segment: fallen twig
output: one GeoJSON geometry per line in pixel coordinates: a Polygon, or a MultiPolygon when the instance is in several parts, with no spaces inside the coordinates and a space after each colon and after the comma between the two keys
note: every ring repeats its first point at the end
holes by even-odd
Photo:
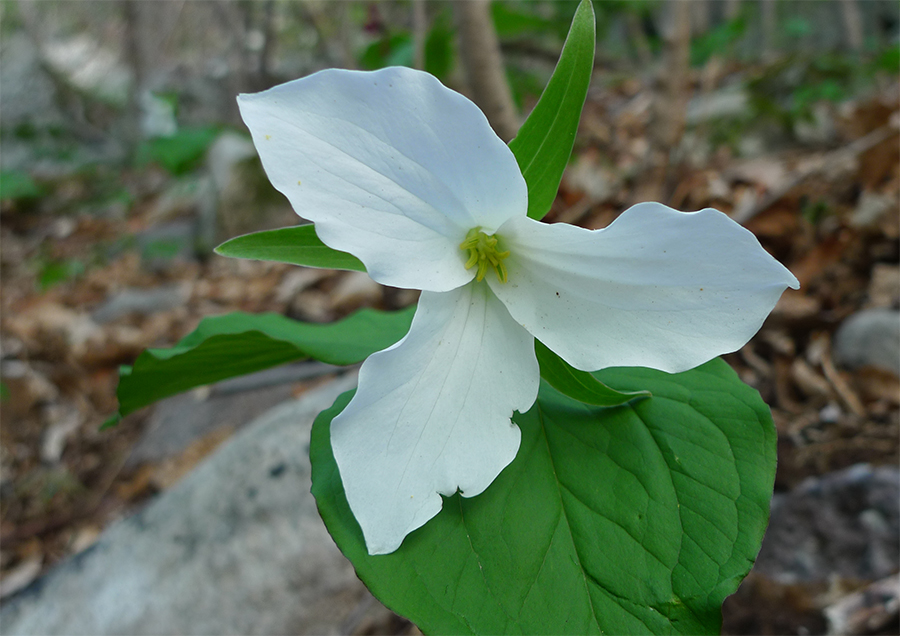
{"type": "Polygon", "coordinates": [[[896,127],[889,125],[877,129],[841,148],[828,153],[796,174],[779,187],[774,189],[753,205],[745,209],[738,209],[732,217],[737,223],[744,224],[768,208],[808,178],[814,175],[825,171],[863,153],[898,133],[896,127]]]}

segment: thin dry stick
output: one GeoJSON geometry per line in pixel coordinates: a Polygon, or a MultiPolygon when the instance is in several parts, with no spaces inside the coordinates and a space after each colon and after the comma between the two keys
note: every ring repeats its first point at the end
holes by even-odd
{"type": "Polygon", "coordinates": [[[644,31],[640,16],[634,11],[626,11],[624,14],[625,26],[629,41],[633,47],[639,63],[643,67],[648,67],[652,62],[652,54],[649,42],[647,36],[644,31]]]}
{"type": "Polygon", "coordinates": [[[854,52],[860,52],[863,48],[864,44],[863,23],[859,7],[855,0],[841,0],[840,2],[844,20],[845,34],[847,44],[849,49],[854,52]]]}
{"type": "Polygon", "coordinates": [[[652,142],[649,158],[650,176],[641,195],[646,198],[661,201],[668,200],[673,188],[673,177],[670,168],[685,128],[690,78],[690,60],[691,8],[690,3],[677,0],[669,0],[665,7],[662,29],[664,36],[663,65],[659,81],[660,87],[654,98],[649,134],[652,142]]]}
{"type": "Polygon", "coordinates": [[[120,5],[125,25],[124,40],[125,56],[132,72],[133,78],[128,90],[128,106],[126,112],[127,124],[125,128],[125,135],[127,139],[129,156],[133,155],[136,151],[141,138],[140,121],[141,108],[140,103],[140,96],[144,83],[144,67],[141,52],[141,40],[140,17],[136,0],[127,0],[120,5]]]}
{"type": "Polygon", "coordinates": [[[686,121],[686,110],[689,94],[691,18],[691,4],[677,0],[669,0],[665,14],[667,22],[664,26],[664,49],[665,65],[661,79],[662,93],[654,104],[654,119],[651,133],[658,148],[670,151],[678,144],[684,130],[686,121]]]}
{"type": "Polygon", "coordinates": [[[485,0],[468,0],[453,3],[459,28],[461,59],[472,93],[473,100],[481,107],[497,135],[505,141],[512,139],[517,133],[519,124],[509,85],[507,81],[498,38],[489,13],[489,3],[485,0]]]}
{"type": "Polygon", "coordinates": [[[421,70],[425,70],[425,42],[428,28],[425,7],[425,0],[412,0],[412,29],[414,50],[413,63],[415,68],[421,70]]]}
{"type": "Polygon", "coordinates": [[[367,592],[354,608],[349,615],[340,626],[337,633],[343,636],[347,636],[356,633],[371,608],[375,605],[377,601],[374,596],[367,592]]]}
{"type": "Polygon", "coordinates": [[[853,414],[861,417],[865,416],[866,412],[865,408],[857,395],[836,369],[830,355],[830,351],[827,350],[821,361],[821,365],[825,376],[841,400],[845,405],[853,414]]]}
{"type": "Polygon", "coordinates": [[[761,0],[762,18],[762,32],[763,37],[762,56],[763,61],[768,62],[775,58],[777,52],[776,48],[777,22],[777,14],[775,0],[761,0]]]}
{"type": "Polygon", "coordinates": [[[836,166],[861,154],[889,138],[898,132],[895,127],[885,126],[875,130],[845,146],[826,155],[802,171],[798,172],[795,176],[780,187],[775,189],[757,203],[745,210],[739,210],[732,218],[737,222],[743,224],[768,208],[809,177],[822,172],[827,172],[832,166],[836,166]]]}
{"type": "Polygon", "coordinates": [[[693,0],[689,3],[691,8],[691,31],[694,35],[699,36],[705,34],[710,29],[710,9],[708,0],[693,0]]]}

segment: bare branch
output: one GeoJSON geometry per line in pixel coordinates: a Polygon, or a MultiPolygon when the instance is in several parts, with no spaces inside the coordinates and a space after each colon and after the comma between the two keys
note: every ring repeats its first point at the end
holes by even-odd
{"type": "Polygon", "coordinates": [[[428,28],[424,0],[412,0],[412,30],[414,50],[413,62],[415,69],[424,70],[425,66],[425,43],[428,28]]]}

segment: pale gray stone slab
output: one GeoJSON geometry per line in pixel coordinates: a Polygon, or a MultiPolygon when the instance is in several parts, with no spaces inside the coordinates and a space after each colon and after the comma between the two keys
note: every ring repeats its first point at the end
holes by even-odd
{"type": "Polygon", "coordinates": [[[93,547],[63,563],[10,600],[0,613],[0,629],[4,635],[205,634],[336,634],[367,593],[325,530],[310,492],[309,433],[314,417],[340,394],[356,385],[352,372],[295,400],[276,406],[250,424],[178,484],[139,513],[107,529],[93,547]]]}

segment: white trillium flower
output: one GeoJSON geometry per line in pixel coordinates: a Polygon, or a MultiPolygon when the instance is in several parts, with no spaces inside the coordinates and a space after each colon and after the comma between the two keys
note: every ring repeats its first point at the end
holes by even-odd
{"type": "Polygon", "coordinates": [[[492,131],[483,113],[471,102],[426,73],[404,68],[390,68],[374,72],[327,70],[256,94],[239,96],[240,109],[270,179],[300,215],[314,222],[317,234],[327,246],[358,256],[375,282],[390,286],[423,290],[411,327],[405,338],[362,363],[356,395],[331,424],[331,443],[350,508],[360,525],[370,554],[391,553],[412,532],[440,512],[443,495],[475,496],[484,491],[517,454],[521,432],[510,419],[514,411],[526,412],[537,399],[540,373],[533,346],[536,337],[576,369],[591,371],[613,366],[644,366],[672,373],[691,369],[721,354],[738,350],[756,333],[786,287],[798,288],[797,279],[761,247],[755,236],[713,208],[686,214],[656,203],[640,203],[623,212],[608,228],[593,231],[566,224],[546,224],[527,217],[527,187],[512,151],[492,131]]]}

